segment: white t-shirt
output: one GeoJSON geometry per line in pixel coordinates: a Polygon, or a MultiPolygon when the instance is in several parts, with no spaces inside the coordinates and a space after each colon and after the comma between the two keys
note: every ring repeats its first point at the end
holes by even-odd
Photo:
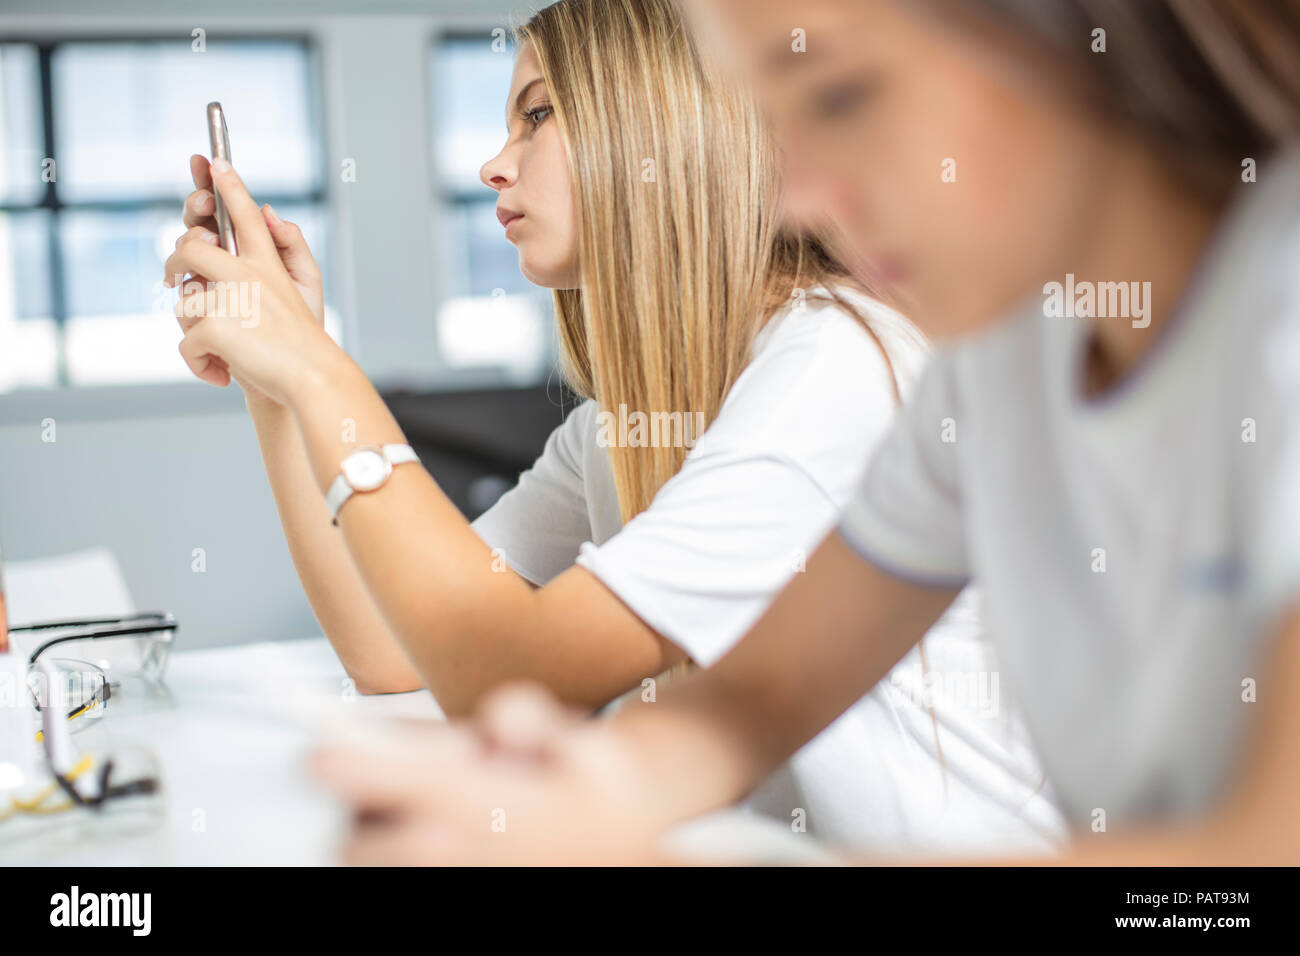
{"type": "Polygon", "coordinates": [[[936,355],[893,431],[879,448],[839,531],[868,559],[907,578],[980,581],[987,627],[997,646],[1007,684],[1021,708],[1071,826],[1085,832],[1104,810],[1107,826],[1206,809],[1231,786],[1254,705],[1243,701],[1282,609],[1300,595],[1300,146],[1264,169],[1217,231],[1181,301],[1141,366],[1114,391],[1093,399],[1082,398],[1078,384],[1088,336],[1086,320],[1044,317],[1043,296],[1026,305],[1025,314],[936,355]]]}
{"type": "MultiPolygon", "coordinates": [[[[717,661],[743,637],[830,529],[860,481],[869,455],[897,413],[889,370],[879,350],[857,321],[840,307],[810,298],[802,308],[773,317],[756,342],[753,361],[736,381],[715,421],[695,443],[679,472],[663,486],[649,507],[622,528],[615,485],[595,403],[584,403],[551,435],[539,460],[473,527],[520,575],[541,585],[576,563],[590,571],[642,619],[705,667],[717,661]]],[[[1064,830],[1022,730],[1006,706],[994,712],[987,693],[933,693],[934,723],[927,705],[919,657],[914,650],[873,691],[801,751],[751,803],[786,820],[804,820],[808,831],[833,842],[890,851],[978,852],[995,848],[1050,849],[1064,830]]],[[[969,675],[997,673],[970,607],[973,595],[961,601],[926,638],[928,673],[969,675]]],[[[916,334],[899,315],[864,297],[854,297],[889,353],[905,395],[927,355],[916,334]]],[[[797,653],[798,635],[791,635],[791,653],[797,653]]]]}

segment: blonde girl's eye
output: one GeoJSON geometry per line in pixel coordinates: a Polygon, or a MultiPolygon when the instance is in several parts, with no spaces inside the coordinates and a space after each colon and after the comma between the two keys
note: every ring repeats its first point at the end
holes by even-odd
{"type": "Polygon", "coordinates": [[[552,107],[548,105],[540,105],[531,108],[523,112],[523,117],[535,128],[551,115],[553,111],[552,107]]]}

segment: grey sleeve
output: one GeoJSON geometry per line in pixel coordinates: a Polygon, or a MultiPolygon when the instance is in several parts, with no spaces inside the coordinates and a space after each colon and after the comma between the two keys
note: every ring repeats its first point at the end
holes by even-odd
{"type": "Polygon", "coordinates": [[[872,459],[860,487],[843,514],[839,528],[840,536],[867,560],[897,577],[927,586],[962,587],[970,578],[960,491],[958,437],[962,422],[947,356],[940,353],[933,357],[916,389],[872,459]]]}
{"type": "Polygon", "coordinates": [[[473,528],[510,568],[540,587],[574,564],[581,544],[592,539],[592,533],[583,472],[584,446],[594,433],[594,403],[589,401],[573,411],[563,424],[553,431],[537,461],[496,504],[472,523],[473,528]]]}

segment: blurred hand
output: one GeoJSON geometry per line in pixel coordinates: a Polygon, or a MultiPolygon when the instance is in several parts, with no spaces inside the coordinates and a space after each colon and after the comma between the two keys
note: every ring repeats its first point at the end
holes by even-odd
{"type": "Polygon", "coordinates": [[[336,744],[318,750],[311,761],[314,775],[353,807],[353,825],[343,850],[344,862],[353,865],[535,865],[640,864],[664,862],[655,847],[662,828],[647,801],[634,755],[606,722],[584,720],[562,708],[548,692],[533,684],[502,689],[486,699],[476,722],[400,729],[375,748],[336,744]]]}
{"type": "MultiPolygon", "coordinates": [[[[262,215],[286,271],[317,322],[323,329],[324,309],[322,277],[318,266],[298,226],[280,218],[269,204],[261,207],[262,215]]],[[[190,157],[191,176],[196,188],[183,202],[183,222],[187,230],[178,237],[174,248],[178,250],[187,239],[197,238],[219,246],[219,239],[215,217],[215,201],[209,159],[196,153],[190,157]]],[[[236,376],[235,379],[244,391],[250,406],[273,402],[265,393],[236,376]]],[[[178,321],[183,332],[187,332],[200,316],[188,316],[178,309],[178,321]]],[[[190,275],[182,288],[193,282],[202,283],[206,289],[210,280],[200,275],[190,275]]],[[[216,359],[213,364],[229,373],[229,369],[224,360],[216,359]]]]}

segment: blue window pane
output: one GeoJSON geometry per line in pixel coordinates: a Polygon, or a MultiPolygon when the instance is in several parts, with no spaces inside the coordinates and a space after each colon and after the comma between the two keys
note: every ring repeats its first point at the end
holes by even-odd
{"type": "Polygon", "coordinates": [[[487,191],[478,178],[483,163],[499,152],[506,139],[506,103],[514,61],[514,48],[486,32],[481,39],[457,38],[444,40],[434,49],[431,101],[434,105],[434,154],[441,185],[446,190],[487,191]]]}
{"type": "Polygon", "coordinates": [[[47,387],[55,384],[57,376],[57,332],[50,301],[49,234],[49,215],[44,209],[0,214],[0,392],[20,387],[47,387]]]}
{"type": "Polygon", "coordinates": [[[47,188],[42,176],[43,150],[41,128],[38,59],[35,47],[28,44],[0,44],[0,202],[19,204],[38,202],[47,188]]]}
{"type": "Polygon", "coordinates": [[[49,213],[43,210],[0,214],[0,316],[9,316],[19,320],[49,318],[53,312],[50,296],[51,287],[49,259],[49,213]]]}
{"type": "Polygon", "coordinates": [[[209,154],[205,106],[212,99],[222,102],[230,132],[234,163],[253,193],[307,193],[319,188],[322,161],[307,49],[302,44],[276,41],[227,40],[210,34],[204,52],[192,52],[188,36],[181,41],[67,43],[56,48],[52,58],[59,191],[63,201],[106,200],[185,194],[191,189],[187,159],[191,153],[209,154]]]}
{"type": "Polygon", "coordinates": [[[174,209],[156,209],[117,211],[65,211],[60,215],[59,236],[63,259],[66,302],[69,317],[89,317],[130,313],[166,312],[158,301],[167,294],[160,286],[164,259],[174,248],[175,240],[184,230],[178,207],[174,209]]]}

